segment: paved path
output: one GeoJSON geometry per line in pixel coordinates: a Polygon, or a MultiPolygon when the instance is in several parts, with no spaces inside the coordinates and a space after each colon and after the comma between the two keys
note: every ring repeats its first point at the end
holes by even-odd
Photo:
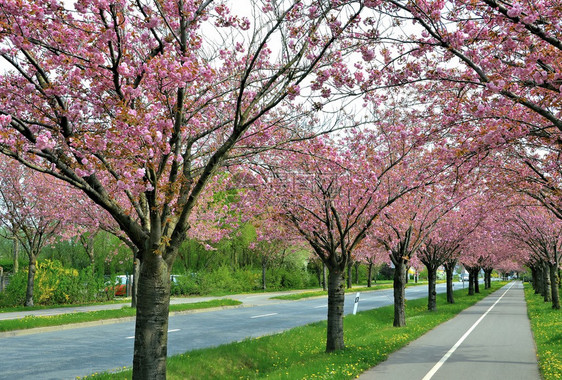
{"type": "Polygon", "coordinates": [[[358,379],[367,380],[395,380],[399,379],[418,380],[470,380],[479,379],[540,380],[535,348],[527,313],[522,284],[518,282],[513,282],[462,312],[458,316],[434,329],[409,345],[393,354],[384,362],[361,375],[358,379]]]}

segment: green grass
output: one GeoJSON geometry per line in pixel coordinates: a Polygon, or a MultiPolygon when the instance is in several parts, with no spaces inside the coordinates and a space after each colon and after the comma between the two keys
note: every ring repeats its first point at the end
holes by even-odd
{"type": "MultiPolygon", "coordinates": [[[[312,291],[272,297],[270,299],[291,300],[297,300],[301,299],[314,297],[327,296],[327,291],[319,290],[321,291],[312,291]]],[[[393,281],[382,281],[370,287],[364,286],[356,287],[349,289],[345,289],[346,293],[351,293],[371,291],[379,290],[384,289],[389,289],[393,288],[393,281]]],[[[426,285],[427,287],[427,282],[419,281],[418,283],[410,282],[406,284],[407,287],[412,286],[417,286],[426,285]]],[[[445,281],[436,281],[440,283],[445,281]]]]}
{"type": "MultiPolygon", "coordinates": [[[[0,332],[35,328],[40,327],[54,326],[79,323],[118,318],[132,317],[135,316],[136,310],[130,307],[122,307],[124,308],[113,310],[104,310],[88,312],[79,312],[49,316],[29,316],[18,319],[0,321],[0,332]]],[[[241,304],[241,302],[228,299],[220,299],[211,301],[192,303],[178,304],[170,305],[170,312],[176,312],[226,306],[233,306],[241,304]]]]}
{"type": "Polygon", "coordinates": [[[120,298],[108,301],[87,303],[81,304],[68,304],[46,305],[26,306],[4,307],[0,308],[0,313],[13,312],[23,311],[38,310],[57,308],[75,307],[82,306],[89,306],[111,304],[130,303],[132,298],[128,297],[129,298],[120,298]]]}
{"type": "MultiPolygon", "coordinates": [[[[481,289],[481,293],[474,296],[466,296],[467,290],[460,289],[455,292],[456,303],[452,305],[446,304],[446,295],[438,295],[438,310],[433,312],[427,312],[427,298],[407,301],[407,326],[403,328],[392,328],[393,307],[389,306],[346,316],[344,321],[346,349],[337,353],[325,354],[326,322],[320,322],[293,329],[283,333],[207,349],[192,351],[168,358],[167,379],[258,379],[262,378],[275,379],[351,379],[386,359],[388,355],[485,297],[506,283],[493,282],[491,290],[481,289]]],[[[97,375],[85,378],[104,379],[131,379],[131,370],[126,370],[118,373],[97,375]]]]}
{"type": "Polygon", "coordinates": [[[553,310],[550,302],[545,303],[541,295],[534,295],[534,291],[530,285],[526,283],[525,288],[525,296],[527,303],[528,313],[531,323],[532,330],[538,353],[539,367],[544,379],[549,380],[562,379],[562,310],[553,310]]]}

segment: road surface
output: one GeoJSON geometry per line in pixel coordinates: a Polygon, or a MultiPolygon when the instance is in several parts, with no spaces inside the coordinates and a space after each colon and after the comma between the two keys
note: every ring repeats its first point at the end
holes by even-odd
{"type": "MultiPolygon", "coordinates": [[[[73,379],[78,376],[82,377],[93,373],[119,369],[132,364],[134,326],[134,322],[128,321],[123,323],[102,324],[91,327],[75,328],[38,333],[28,332],[14,336],[0,333],[0,379],[12,380],[35,379],[73,379]]],[[[246,306],[213,311],[205,311],[171,316],[169,322],[169,335],[168,354],[173,355],[192,350],[275,333],[298,326],[327,319],[327,297],[293,301],[271,300],[267,294],[251,294],[237,297],[246,306]]],[[[358,311],[389,305],[393,302],[392,289],[361,293],[358,311]]],[[[427,285],[407,287],[405,296],[409,299],[427,297],[427,285]]],[[[345,311],[350,314],[353,310],[355,292],[346,297],[345,311]]],[[[437,292],[445,292],[445,284],[438,284],[437,292]]],[[[460,283],[455,287],[461,287],[460,283]]]]}

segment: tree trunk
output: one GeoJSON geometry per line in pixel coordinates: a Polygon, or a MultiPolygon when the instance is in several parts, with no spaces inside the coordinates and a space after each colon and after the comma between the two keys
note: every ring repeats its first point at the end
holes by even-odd
{"type": "Polygon", "coordinates": [[[469,296],[475,294],[474,283],[474,272],[471,270],[467,268],[469,276],[469,280],[468,293],[469,296]]]}
{"type": "Polygon", "coordinates": [[[548,268],[548,263],[545,262],[543,265],[543,272],[544,290],[543,299],[544,297],[544,302],[550,302],[552,301],[551,294],[551,287],[550,272],[548,268]]]}
{"type": "Polygon", "coordinates": [[[138,284],[138,289],[133,366],[133,380],[160,380],[166,378],[167,337],[170,293],[170,277],[168,267],[161,255],[156,252],[141,252],[140,274],[138,284]]]}
{"type": "Polygon", "coordinates": [[[15,237],[13,240],[13,274],[18,273],[19,269],[19,242],[15,237]]]}
{"type": "Polygon", "coordinates": [[[331,352],[341,350],[345,348],[344,341],[343,321],[345,292],[344,287],[344,276],[342,271],[335,269],[330,269],[328,279],[328,306],[327,329],[327,333],[326,352],[331,352]]]}
{"type": "Polygon", "coordinates": [[[369,263],[368,268],[368,274],[367,283],[367,287],[372,287],[372,273],[373,263],[369,263]]]}
{"type": "Polygon", "coordinates": [[[262,289],[265,290],[266,290],[266,274],[267,260],[265,256],[265,254],[263,258],[262,256],[262,289]]]}
{"type": "Polygon", "coordinates": [[[352,267],[353,265],[351,260],[350,260],[347,265],[347,289],[351,289],[352,287],[352,267]]]}
{"type": "Polygon", "coordinates": [[[560,279],[558,275],[558,265],[556,264],[549,263],[550,274],[551,282],[551,289],[552,307],[553,309],[560,310],[559,287],[560,279]]]}
{"type": "Polygon", "coordinates": [[[401,262],[395,265],[393,288],[394,286],[394,316],[393,327],[402,327],[406,325],[405,318],[405,295],[406,273],[407,269],[406,264],[401,262]]]}
{"type": "Polygon", "coordinates": [[[426,266],[428,270],[428,310],[431,311],[435,311],[436,309],[436,273],[437,267],[432,265],[428,266],[426,266]]]}
{"type": "Polygon", "coordinates": [[[133,282],[132,286],[131,305],[132,309],[137,307],[138,293],[138,286],[140,274],[140,261],[138,257],[138,254],[134,253],[133,268],[133,282]]]}
{"type": "Polygon", "coordinates": [[[543,292],[542,297],[543,295],[544,302],[551,302],[552,300],[552,296],[550,288],[551,288],[550,283],[550,272],[548,269],[548,265],[547,263],[543,263],[542,267],[543,288],[543,292]]]}
{"type": "Polygon", "coordinates": [[[455,303],[454,299],[454,295],[453,290],[454,292],[453,281],[453,273],[455,265],[455,264],[450,265],[449,263],[445,263],[446,279],[447,299],[447,303],[451,304],[455,303]]]}
{"type": "Polygon", "coordinates": [[[26,294],[24,306],[34,306],[33,298],[34,284],[34,280],[36,272],[36,257],[33,253],[29,253],[29,263],[27,283],[26,294]]]}
{"type": "Polygon", "coordinates": [[[478,276],[480,271],[479,268],[475,268],[477,269],[474,269],[474,292],[476,293],[480,293],[479,287],[480,288],[478,276]]]}
{"type": "Polygon", "coordinates": [[[327,289],[327,272],[325,263],[322,263],[322,287],[325,292],[327,289]]]}
{"type": "Polygon", "coordinates": [[[543,296],[544,296],[544,290],[543,292],[544,287],[543,276],[543,272],[542,265],[537,265],[536,270],[536,283],[535,294],[539,294],[543,296]]]}
{"type": "Polygon", "coordinates": [[[360,264],[361,263],[357,262],[354,264],[355,272],[355,284],[358,285],[359,285],[359,280],[358,271],[360,264]]]}

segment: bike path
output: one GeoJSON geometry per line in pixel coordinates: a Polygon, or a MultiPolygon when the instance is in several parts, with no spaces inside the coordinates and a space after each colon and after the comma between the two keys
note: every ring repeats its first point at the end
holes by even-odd
{"type": "Polygon", "coordinates": [[[457,316],[434,329],[402,349],[390,355],[386,361],[362,374],[358,379],[365,380],[394,380],[398,379],[419,380],[458,380],[491,379],[528,380],[540,380],[535,347],[529,320],[521,282],[513,282],[462,312],[457,316]]]}

